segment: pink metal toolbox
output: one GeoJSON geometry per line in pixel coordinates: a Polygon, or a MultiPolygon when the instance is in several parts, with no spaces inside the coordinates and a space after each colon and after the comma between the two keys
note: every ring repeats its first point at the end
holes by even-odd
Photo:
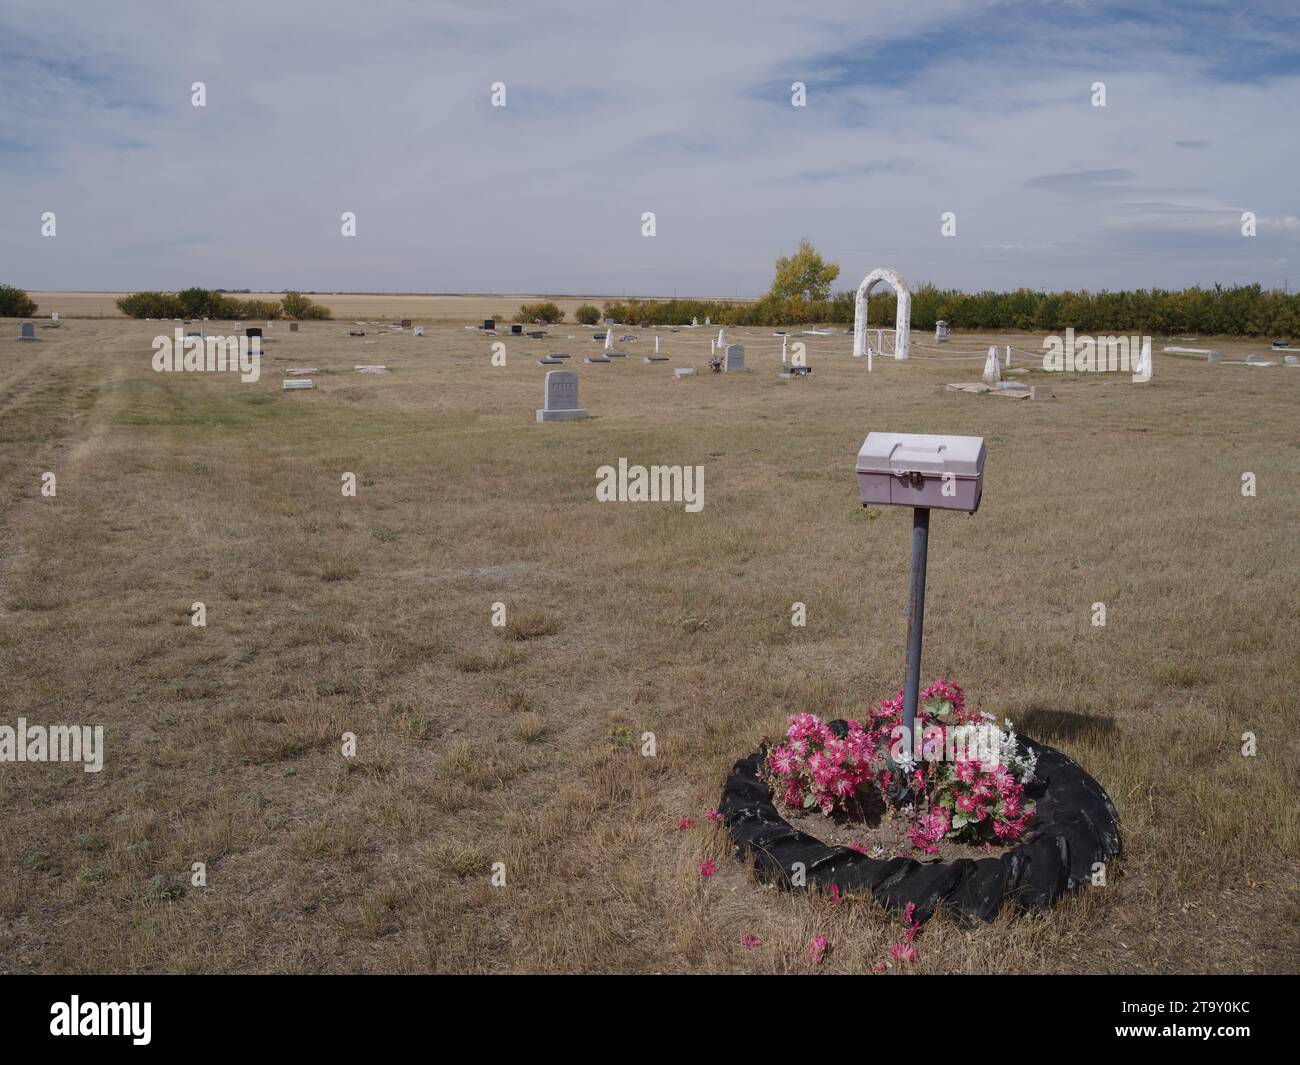
{"type": "Polygon", "coordinates": [[[983,438],[975,437],[871,432],[867,437],[858,455],[856,464],[863,504],[890,504],[975,512],[980,504],[986,451],[983,438]]]}

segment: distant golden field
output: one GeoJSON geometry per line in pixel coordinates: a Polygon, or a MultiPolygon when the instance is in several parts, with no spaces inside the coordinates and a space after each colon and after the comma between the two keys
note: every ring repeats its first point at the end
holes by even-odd
{"type": "MultiPolygon", "coordinates": [[[[460,326],[537,297],[318,297],[344,318],[456,319],[421,338],[323,321],[269,331],[260,381],[151,370],[153,322],[85,319],[115,294],[32,295],[70,319],[21,345],[15,320],[0,325],[0,720],[104,725],[104,771],[67,764],[0,764],[0,972],[803,972],[813,935],[829,938],[825,971],[869,973],[900,932],[874,901],[784,894],[757,885],[708,818],[730,766],[800,711],[848,717],[902,687],[910,514],[860,507],[853,460],[870,429],[983,435],[989,450],[983,502],[976,515],[936,514],[931,529],[923,679],[951,677],[977,702],[1075,758],[1110,792],[1122,818],[1125,852],[1107,880],[1046,913],[968,929],[940,914],[917,940],[920,972],[1294,972],[1298,958],[1300,602],[1300,369],[1211,364],[1157,354],[1150,385],[1119,375],[1053,375],[1049,402],[944,393],[944,383],[977,380],[981,362],[852,360],[845,335],[807,338],[812,379],[780,381],[778,338],[740,330],[750,373],[707,375],[707,331],[660,332],[667,364],[644,364],[654,333],[633,329],[626,361],[588,366],[591,331],[562,325],[543,341],[505,337],[507,365],[492,366],[490,340],[460,326]],[[705,505],[597,502],[596,469],[620,461],[704,466],[705,505]],[[572,352],[589,420],[538,425],[546,351],[572,352]],[[315,367],[315,391],[281,392],[286,367],[315,367]],[[792,603],[806,603],[807,627],[791,626],[792,603]],[[654,758],[625,739],[656,735],[654,758]],[[1243,733],[1258,736],[1257,756],[1241,756],[1243,733]],[[358,375],[360,363],[388,365],[391,375],[358,375]],[[1093,603],[1107,604],[1107,626],[1091,625],[1093,603]]],[[[1040,349],[1041,337],[962,337],[952,350],[996,342],[1040,349]]],[[[1229,343],[1225,359],[1262,349],[1229,343]]]]}

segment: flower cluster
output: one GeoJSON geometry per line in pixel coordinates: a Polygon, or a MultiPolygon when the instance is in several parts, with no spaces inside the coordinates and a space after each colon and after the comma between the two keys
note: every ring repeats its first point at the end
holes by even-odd
{"type": "Polygon", "coordinates": [[[768,756],[768,769],[782,803],[791,808],[851,812],[859,788],[872,783],[889,795],[895,782],[894,772],[902,771],[916,799],[908,837],[915,848],[934,855],[941,839],[972,843],[990,842],[1011,843],[1020,837],[1033,814],[1023,789],[1034,777],[1036,757],[1020,744],[1009,720],[1000,727],[991,714],[967,708],[961,687],[941,678],[922,691],[917,704],[916,739],[902,735],[903,692],[867,711],[864,722],[849,722],[847,734],[840,739],[815,714],[791,716],[786,742],[774,748],[768,756]],[[891,755],[895,770],[887,768],[886,754],[891,755]]]}
{"type": "Polygon", "coordinates": [[[786,743],[776,746],[768,755],[768,769],[786,806],[802,809],[818,808],[827,816],[837,809],[848,810],[858,788],[872,777],[882,735],[878,730],[850,721],[844,738],[840,738],[816,715],[806,713],[790,717],[786,743]]]}

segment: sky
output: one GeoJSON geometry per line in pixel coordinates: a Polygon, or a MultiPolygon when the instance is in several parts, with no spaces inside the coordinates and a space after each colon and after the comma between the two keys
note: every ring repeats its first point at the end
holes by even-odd
{"type": "Polygon", "coordinates": [[[624,2],[617,0],[422,2],[121,3],[6,0],[0,7],[0,281],[31,290],[213,289],[754,296],[768,289],[775,261],[806,237],[843,270],[836,288],[852,288],[874,266],[893,266],[909,281],[972,291],[1021,287],[1110,289],[1244,283],[1300,286],[1300,4],[1014,0],[624,2]],[[341,235],[343,211],[356,213],[356,237],[341,235]],[[806,85],[806,107],[791,106],[793,82],[806,85]],[[207,106],[192,106],[192,83],[204,82],[207,106]],[[1256,236],[1242,236],[1242,212],[1255,213],[1256,236]],[[955,214],[955,235],[941,235],[943,213],[955,214]],[[55,213],[55,236],[42,236],[44,213],[55,213]],[[1094,82],[1105,83],[1105,107],[1094,106],[1094,82]],[[496,82],[505,84],[505,107],[491,103],[496,82]],[[655,236],[643,236],[644,213],[654,212],[655,236]]]}

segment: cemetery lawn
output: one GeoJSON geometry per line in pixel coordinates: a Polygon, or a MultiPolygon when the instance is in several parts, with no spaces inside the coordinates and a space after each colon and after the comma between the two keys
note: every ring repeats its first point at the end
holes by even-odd
{"type": "MultiPolygon", "coordinates": [[[[177,323],[70,320],[21,345],[11,319],[0,335],[0,723],[104,725],[103,772],[71,764],[0,763],[0,972],[802,972],[815,934],[831,943],[822,971],[868,972],[902,933],[870,899],[843,903],[758,887],[708,818],[730,766],[799,711],[848,717],[902,687],[910,512],[859,506],[854,457],[869,429],[984,435],[989,450],[983,503],[977,515],[934,514],[922,678],[950,677],[983,706],[1076,759],[1108,789],[1121,815],[1126,853],[1106,881],[1048,912],[968,929],[940,915],[917,940],[920,972],[1295,972],[1298,956],[1297,692],[1300,688],[1298,369],[1215,365],[1157,354],[1153,383],[1134,386],[1126,375],[1054,376],[1050,402],[943,393],[945,382],[977,379],[982,364],[851,360],[847,336],[807,338],[813,379],[783,383],[771,334],[740,332],[752,374],[708,376],[706,330],[661,334],[670,363],[643,364],[653,333],[637,329],[626,361],[587,367],[591,331],[564,325],[543,342],[505,336],[509,365],[490,367],[490,341],[457,326],[348,339],[343,321],[270,330],[261,378],[152,372],[151,339],[177,323]],[[597,467],[630,463],[704,466],[706,506],[596,502],[597,467]],[[546,351],[571,351],[588,421],[536,424],[546,351]],[[280,392],[287,366],[319,367],[315,391],[280,392]],[[386,363],[390,376],[357,375],[355,363],[386,363]],[[807,604],[807,626],[790,625],[793,603],[807,604]],[[1258,495],[1242,497],[1242,473],[1255,474],[1258,495]],[[342,734],[356,734],[357,756],[342,757],[342,734]],[[506,604],[508,626],[491,626],[495,602],[506,604]],[[57,475],[57,496],[41,495],[44,472],[57,475]],[[356,498],[340,492],[344,472],[356,473],[356,498]],[[195,602],[206,606],[206,628],[189,623],[195,602]]],[[[1228,360],[1267,346],[1218,343],[1228,360]]]]}

